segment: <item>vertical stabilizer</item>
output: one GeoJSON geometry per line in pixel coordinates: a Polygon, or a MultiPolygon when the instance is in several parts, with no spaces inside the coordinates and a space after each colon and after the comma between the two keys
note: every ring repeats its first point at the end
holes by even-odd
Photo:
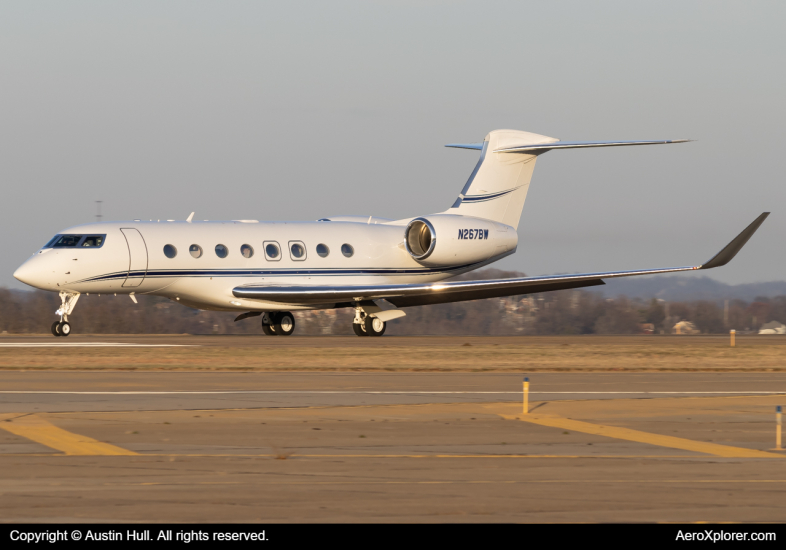
{"type": "Polygon", "coordinates": [[[539,151],[531,153],[503,153],[494,151],[523,144],[544,144],[558,142],[558,139],[521,131],[509,130],[496,130],[489,133],[484,140],[479,161],[454,204],[446,213],[490,219],[517,228],[520,218],[539,151]]]}

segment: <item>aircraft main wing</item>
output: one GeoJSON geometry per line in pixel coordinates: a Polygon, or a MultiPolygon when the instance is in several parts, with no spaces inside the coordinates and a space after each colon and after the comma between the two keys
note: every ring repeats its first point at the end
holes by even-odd
{"type": "Polygon", "coordinates": [[[233,288],[234,297],[290,304],[310,304],[347,303],[379,299],[385,299],[397,307],[405,307],[528,294],[550,291],[604,285],[603,279],[709,269],[726,265],[750,239],[769,214],[763,213],[715,256],[702,265],[632,271],[606,272],[488,280],[444,282],[421,284],[325,286],[311,286],[247,285],[233,288]]]}

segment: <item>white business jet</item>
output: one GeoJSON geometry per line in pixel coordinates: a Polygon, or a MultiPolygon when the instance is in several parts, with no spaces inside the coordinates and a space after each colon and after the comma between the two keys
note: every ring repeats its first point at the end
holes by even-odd
{"type": "Polygon", "coordinates": [[[389,321],[404,316],[406,307],[605,285],[604,279],[714,268],[729,263],[769,214],[763,213],[718,254],[700,266],[473,281],[444,281],[452,277],[488,265],[517,251],[517,229],[538,155],[558,149],[681,143],[690,140],[605,142],[568,142],[522,131],[500,130],[490,132],[481,144],[449,144],[448,147],[480,150],[480,159],[454,204],[445,212],[398,220],[369,217],[331,217],[312,222],[259,222],[255,220],[204,222],[170,220],[96,223],[76,226],[59,233],[15,271],[15,278],[35,288],[59,292],[62,303],[51,329],[54,336],[67,336],[72,331],[68,321],[81,294],[128,294],[135,303],[137,294],[163,296],[197,309],[242,312],[235,321],[260,315],[264,334],[285,336],[294,333],[295,319],[290,311],[339,308],[354,308],[353,329],[358,336],[381,336],[389,321]]]}

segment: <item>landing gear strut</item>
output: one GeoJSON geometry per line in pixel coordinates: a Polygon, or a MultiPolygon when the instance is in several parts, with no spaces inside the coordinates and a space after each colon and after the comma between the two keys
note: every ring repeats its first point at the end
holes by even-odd
{"type": "Polygon", "coordinates": [[[262,319],[262,327],[264,334],[272,336],[287,336],[293,334],[295,327],[295,319],[291,312],[273,312],[263,314],[262,319]]]}
{"type": "Polygon", "coordinates": [[[71,327],[68,321],[68,315],[72,313],[80,294],[78,293],[74,293],[60,292],[61,302],[62,300],[61,307],[56,311],[56,315],[60,315],[60,320],[55,322],[51,327],[51,330],[54,336],[59,337],[67,337],[71,332],[71,327]]]}

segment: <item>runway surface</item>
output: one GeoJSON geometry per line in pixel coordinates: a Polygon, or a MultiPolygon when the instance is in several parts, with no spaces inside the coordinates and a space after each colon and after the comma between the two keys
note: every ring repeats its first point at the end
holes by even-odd
{"type": "Polygon", "coordinates": [[[176,521],[347,522],[782,521],[786,511],[781,494],[786,482],[784,454],[775,450],[775,405],[786,404],[786,373],[541,373],[530,376],[531,390],[528,414],[522,410],[522,375],[497,373],[98,372],[0,371],[0,517],[5,521],[176,521]]]}

